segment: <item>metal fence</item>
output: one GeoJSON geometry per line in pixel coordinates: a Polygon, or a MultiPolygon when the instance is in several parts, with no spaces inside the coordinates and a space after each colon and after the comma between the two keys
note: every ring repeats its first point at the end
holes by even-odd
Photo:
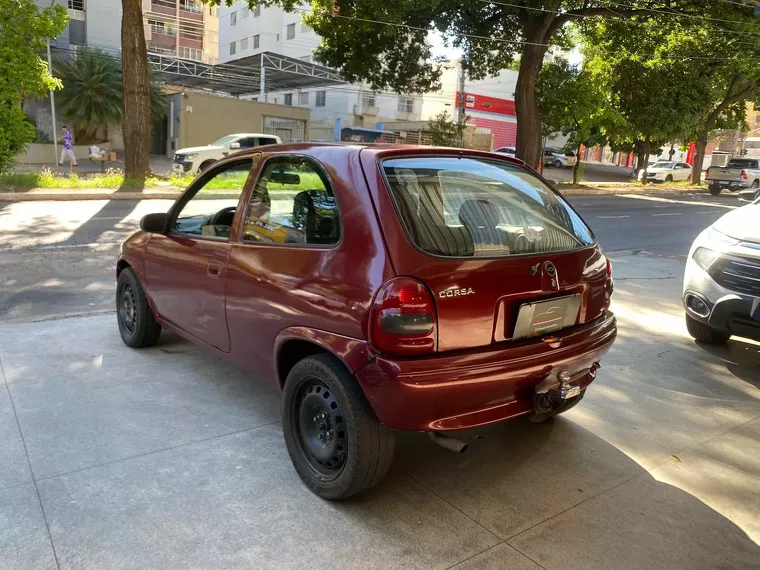
{"type": "Polygon", "coordinates": [[[285,143],[296,142],[304,142],[306,139],[306,121],[302,120],[268,116],[264,116],[264,133],[279,136],[285,143]]]}

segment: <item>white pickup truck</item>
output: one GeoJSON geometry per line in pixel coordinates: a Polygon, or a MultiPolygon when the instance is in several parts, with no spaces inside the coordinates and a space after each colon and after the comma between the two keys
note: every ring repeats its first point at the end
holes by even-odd
{"type": "Polygon", "coordinates": [[[712,166],[707,169],[705,179],[708,184],[710,194],[715,196],[719,195],[722,189],[726,188],[732,192],[749,188],[760,188],[760,160],[756,158],[732,158],[724,167],[716,166],[712,166]]]}
{"type": "Polygon", "coordinates": [[[225,136],[206,146],[183,148],[176,151],[173,159],[172,168],[174,173],[195,175],[203,171],[216,161],[232,153],[258,146],[277,144],[282,142],[278,136],[266,134],[252,133],[239,133],[225,136]]]}

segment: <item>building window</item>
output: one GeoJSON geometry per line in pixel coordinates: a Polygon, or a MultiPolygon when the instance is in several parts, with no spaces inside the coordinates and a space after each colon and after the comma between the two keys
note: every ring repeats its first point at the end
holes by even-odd
{"type": "Polygon", "coordinates": [[[286,37],[288,41],[295,38],[295,23],[287,25],[287,33],[286,37]]]}
{"type": "Polygon", "coordinates": [[[260,34],[259,36],[258,34],[253,36],[253,49],[258,49],[260,46],[260,34]]]}
{"type": "Polygon", "coordinates": [[[312,30],[307,24],[303,22],[303,19],[301,22],[301,32],[304,33],[308,32],[312,30]]]}
{"type": "Polygon", "coordinates": [[[219,16],[218,15],[218,8],[213,6],[210,6],[209,9],[209,15],[213,17],[219,16]]]}
{"type": "Polygon", "coordinates": [[[363,93],[361,103],[363,107],[376,107],[376,98],[374,93],[363,93]]]}
{"type": "Polygon", "coordinates": [[[240,40],[240,50],[243,51],[248,49],[248,38],[244,38],[240,40]]]}
{"type": "Polygon", "coordinates": [[[172,36],[176,36],[177,30],[173,25],[157,20],[148,20],[152,34],[160,34],[172,36]]]}
{"type": "Polygon", "coordinates": [[[254,17],[259,17],[261,14],[261,5],[257,5],[254,10],[254,17]]]}
{"type": "Polygon", "coordinates": [[[301,92],[299,95],[299,106],[308,106],[309,102],[309,93],[307,92],[301,92]]]}
{"type": "Polygon", "coordinates": [[[217,32],[213,31],[209,31],[208,34],[208,41],[211,43],[218,43],[218,36],[217,32]]]}
{"type": "Polygon", "coordinates": [[[315,102],[316,107],[325,107],[326,103],[326,91],[317,91],[316,94],[316,104],[315,102]]]}
{"type": "Polygon", "coordinates": [[[399,97],[398,104],[398,112],[411,113],[414,111],[414,99],[406,97],[399,97]]]}
{"type": "Polygon", "coordinates": [[[236,11],[230,13],[230,25],[234,26],[237,22],[237,13],[236,11]]]}
{"type": "Polygon", "coordinates": [[[287,105],[292,105],[293,103],[293,94],[291,93],[289,93],[284,95],[284,104],[287,105]]]}
{"type": "Polygon", "coordinates": [[[236,51],[236,42],[231,42],[229,46],[229,55],[235,55],[236,51]]]}
{"type": "Polygon", "coordinates": [[[250,12],[249,8],[246,6],[241,9],[241,18],[246,18],[249,16],[250,12]]]}
{"type": "Polygon", "coordinates": [[[202,13],[202,9],[199,3],[195,0],[179,0],[180,8],[181,9],[189,12],[201,14],[202,13]]]}
{"type": "Polygon", "coordinates": [[[78,11],[84,11],[84,0],[68,0],[68,9],[78,11]]]}
{"type": "Polygon", "coordinates": [[[180,37],[183,38],[202,42],[203,38],[203,28],[183,23],[181,23],[179,33],[180,31],[180,37]]]}
{"type": "Polygon", "coordinates": [[[180,46],[179,51],[179,57],[196,61],[203,61],[203,50],[200,49],[190,48],[180,46]]]}

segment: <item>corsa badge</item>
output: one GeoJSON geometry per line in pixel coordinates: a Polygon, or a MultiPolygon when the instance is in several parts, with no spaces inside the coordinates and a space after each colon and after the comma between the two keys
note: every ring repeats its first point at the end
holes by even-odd
{"type": "Polygon", "coordinates": [[[439,298],[460,297],[474,294],[474,290],[471,288],[462,288],[460,289],[451,289],[439,291],[438,294],[439,298]]]}

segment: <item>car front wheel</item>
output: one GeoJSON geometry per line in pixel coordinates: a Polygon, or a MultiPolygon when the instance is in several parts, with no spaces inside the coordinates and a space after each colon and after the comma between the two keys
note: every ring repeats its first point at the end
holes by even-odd
{"type": "Polygon", "coordinates": [[[717,345],[725,344],[729,339],[731,335],[730,333],[715,329],[691,317],[687,313],[686,318],[686,322],[687,330],[692,337],[697,340],[706,344],[717,345]]]}
{"type": "Polygon", "coordinates": [[[559,168],[563,167],[562,166],[562,162],[558,160],[554,162],[554,167],[559,168]]]}
{"type": "Polygon", "coordinates": [[[117,285],[116,304],[118,325],[121,336],[125,344],[133,348],[140,348],[152,346],[158,341],[162,328],[156,321],[154,315],[143,290],[133,270],[128,267],[121,271],[118,278],[117,285]]]}
{"type": "Polygon", "coordinates": [[[341,363],[331,355],[321,354],[300,360],[288,374],[283,390],[282,407],[282,422],[284,438],[292,463],[303,482],[314,493],[326,499],[336,500],[350,497],[379,483],[389,469],[395,449],[394,433],[378,420],[355,379],[341,363]]]}

